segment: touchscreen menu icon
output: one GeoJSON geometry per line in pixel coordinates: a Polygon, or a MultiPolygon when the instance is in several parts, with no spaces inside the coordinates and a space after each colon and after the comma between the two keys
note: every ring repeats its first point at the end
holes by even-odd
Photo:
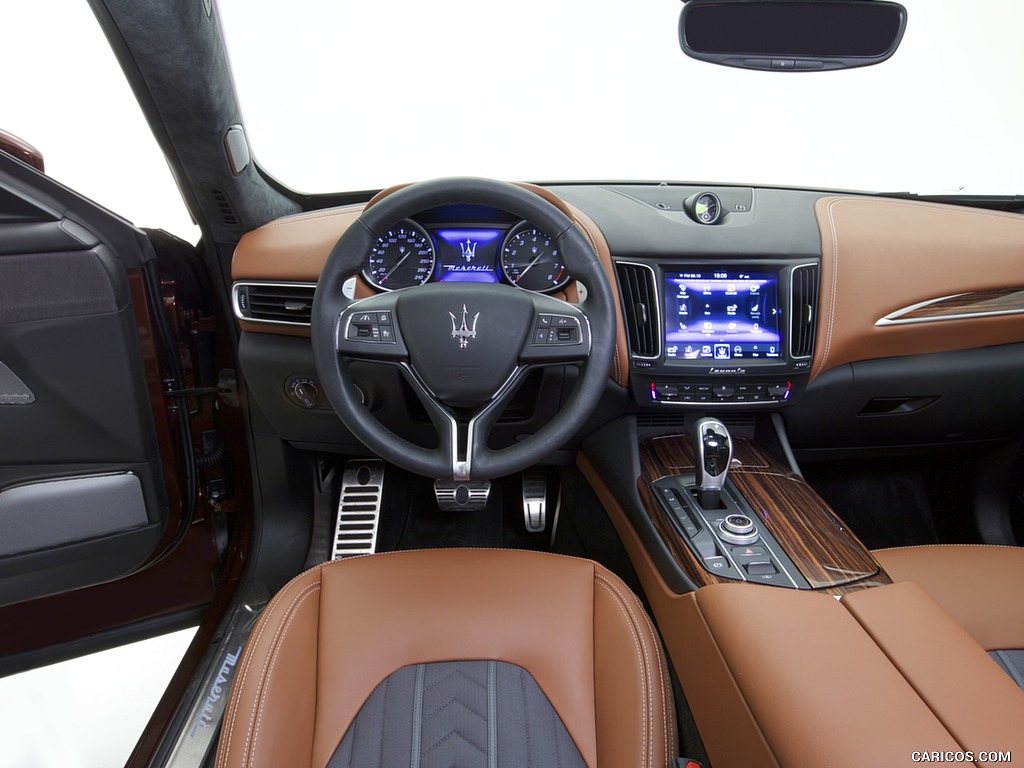
{"type": "Polygon", "coordinates": [[[716,344],[714,348],[714,357],[718,360],[725,360],[730,359],[730,348],[728,344],[716,344]]]}

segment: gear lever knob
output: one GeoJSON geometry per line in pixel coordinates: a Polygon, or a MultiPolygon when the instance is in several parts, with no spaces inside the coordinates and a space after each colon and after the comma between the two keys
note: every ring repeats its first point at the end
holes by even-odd
{"type": "Polygon", "coordinates": [[[718,507],[720,493],[724,485],[731,462],[732,452],[732,441],[728,430],[722,422],[712,417],[706,417],[698,420],[693,426],[692,443],[695,456],[696,474],[696,483],[699,504],[706,508],[718,507]]]}

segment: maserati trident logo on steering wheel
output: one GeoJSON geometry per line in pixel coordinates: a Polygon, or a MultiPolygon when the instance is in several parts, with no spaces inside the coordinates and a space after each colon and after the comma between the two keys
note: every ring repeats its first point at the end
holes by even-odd
{"type": "Polygon", "coordinates": [[[477,321],[480,314],[478,311],[472,318],[472,326],[470,327],[467,322],[468,312],[465,303],[462,308],[461,319],[461,326],[455,325],[460,321],[454,313],[449,312],[452,324],[452,329],[451,336],[458,339],[460,348],[465,349],[468,345],[469,338],[475,338],[477,321]]]}

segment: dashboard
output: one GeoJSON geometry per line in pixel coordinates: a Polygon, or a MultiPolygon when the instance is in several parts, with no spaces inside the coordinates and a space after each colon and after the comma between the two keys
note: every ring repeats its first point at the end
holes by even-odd
{"type": "MultiPolygon", "coordinates": [[[[982,440],[1014,434],[1024,427],[1022,365],[1024,334],[1024,216],[956,206],[816,191],[670,184],[569,184],[530,188],[562,209],[592,242],[620,299],[615,361],[604,414],[658,412],[681,418],[689,411],[783,412],[794,446],[808,450],[982,440]],[[705,223],[708,193],[714,193],[715,216],[705,223]]],[[[353,205],[282,218],[242,236],[233,263],[235,313],[243,332],[240,356],[244,374],[279,435],[299,446],[345,445],[334,414],[318,397],[294,396],[294,384],[307,395],[316,378],[308,345],[308,313],[321,268],[341,234],[356,221],[365,206],[353,205]]],[[[584,287],[567,274],[549,237],[521,218],[469,204],[427,211],[395,224],[380,239],[347,287],[354,299],[427,282],[471,281],[506,284],[586,304],[584,287]]],[[[546,371],[505,418],[509,441],[538,429],[570,390],[571,380],[546,371]]],[[[398,392],[402,384],[370,381],[366,397],[383,419],[408,398],[398,392]]],[[[410,410],[395,416],[394,425],[428,422],[410,410]]]]}

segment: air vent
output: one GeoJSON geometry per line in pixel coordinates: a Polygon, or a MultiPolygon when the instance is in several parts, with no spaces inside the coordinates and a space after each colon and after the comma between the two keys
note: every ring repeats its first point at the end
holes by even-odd
{"type": "Polygon", "coordinates": [[[635,359],[657,359],[660,355],[660,316],[654,270],[648,266],[634,263],[618,262],[616,268],[623,305],[623,309],[631,356],[635,359]]]}
{"type": "Polygon", "coordinates": [[[239,227],[239,220],[227,195],[223,190],[207,185],[206,187],[214,207],[219,223],[226,227],[235,228],[239,227]]]}
{"type": "Polygon", "coordinates": [[[791,344],[791,355],[794,359],[809,358],[813,355],[814,332],[818,299],[818,267],[814,265],[804,265],[793,268],[791,280],[792,280],[791,344]]]}
{"type": "Polygon", "coordinates": [[[310,325],[315,284],[299,283],[236,283],[233,288],[235,314],[240,319],[261,322],[296,325],[310,325]]]}

